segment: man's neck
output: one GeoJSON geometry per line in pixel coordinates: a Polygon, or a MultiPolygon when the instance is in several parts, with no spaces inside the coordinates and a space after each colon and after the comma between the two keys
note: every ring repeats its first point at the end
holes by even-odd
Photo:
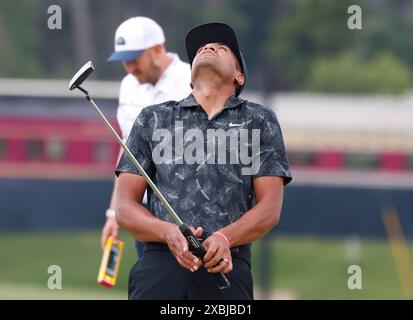
{"type": "Polygon", "coordinates": [[[192,93],[194,97],[197,102],[205,111],[207,113],[209,118],[212,118],[214,114],[218,113],[224,107],[226,102],[230,96],[234,95],[234,88],[231,84],[230,86],[211,81],[198,81],[194,86],[192,93]]]}
{"type": "Polygon", "coordinates": [[[166,53],[162,56],[162,57],[160,61],[159,75],[156,81],[151,82],[152,85],[155,86],[166,70],[172,62],[173,60],[173,58],[166,53]]]}

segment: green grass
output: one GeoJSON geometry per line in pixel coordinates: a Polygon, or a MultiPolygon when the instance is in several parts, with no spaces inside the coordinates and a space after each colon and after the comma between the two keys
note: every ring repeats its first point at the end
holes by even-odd
{"type": "MultiPolygon", "coordinates": [[[[344,239],[297,238],[287,237],[278,237],[271,240],[272,256],[272,287],[293,291],[299,299],[405,299],[388,243],[384,240],[361,240],[360,261],[350,261],[346,254],[344,239]],[[353,264],[358,264],[362,270],[362,290],[349,290],[346,283],[351,274],[347,274],[348,267],[353,264]]],[[[259,244],[256,244],[253,261],[259,261],[259,244]]],[[[259,286],[258,267],[253,265],[256,285],[259,286]]]]}
{"type": "Polygon", "coordinates": [[[124,234],[125,246],[124,255],[121,262],[118,280],[115,288],[110,289],[97,285],[97,277],[102,252],[99,244],[100,232],[94,232],[58,233],[13,233],[0,235],[0,250],[1,254],[0,271],[0,298],[4,299],[31,298],[50,299],[127,299],[127,284],[128,272],[134,262],[135,255],[132,239],[124,234]],[[59,265],[62,270],[62,289],[50,290],[47,285],[50,275],[47,268],[51,265],[59,265]],[[14,286],[22,290],[11,290],[12,294],[8,298],[8,290],[14,286]]]}
{"type": "MultiPolygon", "coordinates": [[[[1,233],[0,238],[0,299],[126,299],[128,273],[134,262],[136,255],[133,240],[123,232],[125,247],[117,284],[114,289],[108,289],[96,284],[101,255],[99,244],[100,231],[87,231],[89,232],[33,233],[1,233]],[[50,276],[47,272],[49,265],[59,265],[62,269],[62,290],[49,290],[47,284],[50,276]]],[[[350,261],[346,255],[344,239],[326,239],[306,237],[292,237],[278,236],[270,240],[271,256],[271,288],[277,292],[288,292],[298,299],[405,299],[388,244],[385,240],[362,240],[360,261],[350,261]],[[352,264],[359,264],[362,269],[362,290],[347,289],[347,267],[352,264]]],[[[253,270],[256,290],[260,288],[260,241],[253,246],[253,270]]]]}

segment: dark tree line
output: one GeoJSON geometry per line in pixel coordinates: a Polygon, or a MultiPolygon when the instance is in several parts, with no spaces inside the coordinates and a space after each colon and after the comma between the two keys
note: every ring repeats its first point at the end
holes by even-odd
{"type": "Polygon", "coordinates": [[[184,36],[192,26],[209,21],[225,21],[236,29],[249,69],[249,89],[256,89],[268,92],[276,90],[307,90],[361,92],[401,92],[411,86],[411,71],[413,67],[413,38],[411,34],[413,27],[413,0],[277,0],[206,0],[202,1],[172,0],[145,1],[139,0],[4,0],[0,2],[0,77],[31,77],[66,78],[78,67],[87,60],[93,60],[97,68],[96,77],[102,79],[120,79],[124,72],[119,64],[106,64],[106,59],[113,49],[113,36],[118,25],[127,18],[138,15],[150,16],[163,26],[167,40],[166,45],[169,50],[176,52],[185,60],[184,36]],[[363,29],[355,31],[347,29],[347,7],[355,3],[362,8],[363,29]],[[62,8],[62,30],[49,30],[47,26],[47,9],[52,3],[62,8]]]}

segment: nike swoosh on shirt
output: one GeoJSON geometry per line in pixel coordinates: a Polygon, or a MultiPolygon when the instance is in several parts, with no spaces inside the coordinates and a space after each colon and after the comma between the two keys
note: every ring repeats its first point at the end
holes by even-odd
{"type": "Polygon", "coordinates": [[[244,123],[235,124],[235,123],[230,122],[229,125],[229,127],[235,127],[242,126],[244,123]]]}

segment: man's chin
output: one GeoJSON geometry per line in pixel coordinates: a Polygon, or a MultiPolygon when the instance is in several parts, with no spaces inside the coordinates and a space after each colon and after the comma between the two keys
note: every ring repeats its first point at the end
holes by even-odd
{"type": "Polygon", "coordinates": [[[206,54],[197,57],[196,61],[196,65],[198,65],[204,63],[212,63],[216,60],[214,55],[206,54]]]}
{"type": "Polygon", "coordinates": [[[210,69],[214,70],[219,69],[219,67],[214,59],[207,59],[210,57],[204,57],[200,59],[199,59],[193,67],[194,70],[210,69]]]}

